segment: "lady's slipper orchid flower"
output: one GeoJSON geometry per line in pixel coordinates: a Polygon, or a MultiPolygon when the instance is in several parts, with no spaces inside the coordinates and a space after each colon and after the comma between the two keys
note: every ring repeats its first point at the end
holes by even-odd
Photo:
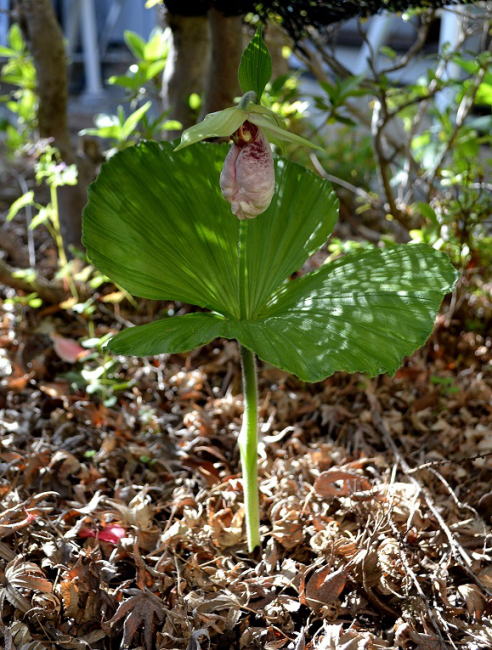
{"type": "Polygon", "coordinates": [[[174,149],[177,151],[203,140],[214,138],[232,138],[233,144],[226,158],[220,178],[220,185],[224,196],[231,204],[232,212],[240,219],[254,218],[266,210],[270,204],[275,188],[274,166],[271,152],[267,137],[285,141],[304,146],[321,149],[316,145],[302,137],[283,128],[281,118],[268,108],[255,103],[256,93],[248,90],[242,97],[239,105],[206,115],[203,121],[185,130],[182,134],[180,144],[174,149]]]}
{"type": "Polygon", "coordinates": [[[225,159],[224,165],[220,178],[220,185],[223,195],[231,204],[232,213],[240,219],[253,218],[264,212],[269,207],[275,188],[275,177],[273,159],[269,143],[260,128],[246,120],[235,132],[232,136],[233,144],[225,159]]]}

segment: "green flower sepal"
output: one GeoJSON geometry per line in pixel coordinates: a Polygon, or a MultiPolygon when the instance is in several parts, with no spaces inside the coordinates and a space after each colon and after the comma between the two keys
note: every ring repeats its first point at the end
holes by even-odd
{"type": "Polygon", "coordinates": [[[180,144],[174,149],[176,151],[205,139],[230,137],[246,120],[260,128],[269,140],[280,140],[320,150],[323,149],[302,137],[285,129],[283,122],[274,112],[263,106],[253,103],[250,98],[255,93],[247,92],[243,97],[237,107],[230,107],[221,111],[210,113],[199,123],[185,130],[182,134],[180,144]]]}

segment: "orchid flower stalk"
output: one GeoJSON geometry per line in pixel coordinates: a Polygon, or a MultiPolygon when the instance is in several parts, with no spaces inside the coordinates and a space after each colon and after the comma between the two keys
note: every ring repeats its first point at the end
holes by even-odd
{"type": "MultiPolygon", "coordinates": [[[[231,138],[232,145],[225,159],[220,178],[220,188],[225,199],[230,203],[232,214],[241,220],[251,220],[268,210],[275,191],[275,171],[269,138],[291,142],[304,146],[319,148],[309,141],[285,129],[279,116],[259,103],[263,90],[271,75],[271,58],[259,29],[243,54],[238,75],[243,94],[238,105],[207,115],[203,121],[185,130],[176,151],[205,139],[216,138],[231,138]]],[[[257,373],[255,353],[246,347],[240,346],[244,403],[244,413],[242,426],[238,441],[242,468],[246,527],[249,552],[260,544],[259,523],[259,502],[257,472],[258,419],[257,373]]],[[[242,233],[247,224],[241,224],[242,233]]]]}

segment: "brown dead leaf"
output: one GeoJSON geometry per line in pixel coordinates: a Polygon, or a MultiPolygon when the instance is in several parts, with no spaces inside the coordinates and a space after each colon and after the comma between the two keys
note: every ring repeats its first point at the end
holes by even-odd
{"type": "Polygon", "coordinates": [[[348,575],[346,569],[342,567],[334,571],[332,565],[327,565],[316,570],[307,581],[305,588],[304,594],[301,593],[301,600],[310,607],[315,610],[319,609],[322,605],[327,605],[336,601],[345,587],[348,575]]]}
{"type": "Polygon", "coordinates": [[[303,527],[302,523],[299,519],[299,512],[294,510],[288,512],[280,519],[275,521],[272,531],[272,537],[278,541],[285,549],[291,549],[298,545],[303,541],[304,537],[303,527]]]}
{"type": "Polygon", "coordinates": [[[79,624],[100,618],[104,602],[104,596],[100,585],[101,581],[98,567],[95,563],[85,559],[79,559],[78,564],[72,568],[64,572],[57,587],[57,591],[62,601],[65,617],[74,618],[79,624]]]}
{"type": "Polygon", "coordinates": [[[67,617],[74,618],[78,614],[79,594],[79,588],[76,581],[72,577],[70,571],[67,579],[63,580],[59,583],[58,589],[64,606],[64,612],[67,617]]]}
{"type": "Polygon", "coordinates": [[[8,564],[5,570],[5,585],[0,592],[0,610],[6,598],[14,607],[25,613],[31,609],[31,602],[26,596],[32,592],[51,593],[53,589],[52,583],[47,580],[41,568],[31,562],[24,562],[22,556],[18,556],[8,564]]]}
{"type": "Polygon", "coordinates": [[[354,565],[354,577],[366,588],[372,588],[378,584],[382,573],[378,560],[378,554],[376,550],[372,549],[362,549],[357,554],[352,561],[354,565]]]}
{"type": "Polygon", "coordinates": [[[320,639],[321,643],[318,647],[324,650],[360,650],[381,648],[387,646],[378,639],[371,632],[362,632],[353,628],[343,630],[343,624],[324,625],[324,630],[325,634],[320,639]]]}
{"type": "Polygon", "coordinates": [[[120,513],[125,524],[132,525],[143,531],[152,527],[152,511],[151,498],[146,489],[141,489],[130,501],[128,505],[113,499],[104,500],[113,507],[120,513]]]}
{"type": "MultiPolygon", "coordinates": [[[[68,382],[56,381],[58,382],[44,382],[39,384],[39,389],[45,394],[54,399],[61,399],[65,400],[70,394],[70,390],[68,382]]],[[[68,406],[68,401],[65,401],[65,405],[68,406]]]]}
{"type": "Polygon", "coordinates": [[[30,455],[24,469],[24,484],[29,487],[37,477],[41,469],[47,467],[50,461],[50,452],[47,448],[39,453],[30,455]]]}
{"type": "Polygon", "coordinates": [[[489,565],[480,571],[477,577],[480,582],[488,589],[492,590],[492,565],[489,565]]]}
{"type": "Polygon", "coordinates": [[[426,409],[430,407],[434,407],[438,402],[439,398],[439,394],[437,390],[432,390],[427,392],[419,398],[415,399],[411,405],[411,411],[415,413],[426,409]]]}
{"type": "Polygon", "coordinates": [[[49,469],[54,472],[61,482],[65,482],[67,478],[79,472],[81,465],[77,458],[72,454],[64,450],[57,450],[52,457],[49,465],[49,469]]]}
{"type": "Polygon", "coordinates": [[[35,650],[47,650],[48,646],[38,641],[34,641],[27,625],[19,620],[13,620],[9,626],[3,630],[5,637],[5,650],[18,650],[22,649],[35,650]]]}
{"type": "Polygon", "coordinates": [[[7,536],[26,527],[30,526],[33,521],[35,521],[39,513],[35,510],[29,510],[31,511],[24,510],[25,517],[23,519],[10,524],[0,524],[0,538],[7,536]]]}
{"type": "Polygon", "coordinates": [[[222,548],[233,546],[240,543],[243,539],[243,531],[244,509],[241,508],[235,512],[230,508],[223,508],[209,517],[209,521],[213,534],[213,538],[216,545],[222,548]]]}
{"type": "Polygon", "coordinates": [[[314,488],[317,494],[322,497],[337,497],[348,496],[355,492],[370,490],[372,488],[370,481],[355,472],[338,469],[331,469],[321,473],[319,477],[315,480],[314,488]],[[342,486],[335,485],[337,481],[342,481],[342,486]]]}
{"type": "Polygon", "coordinates": [[[32,598],[32,606],[29,612],[30,617],[35,616],[42,617],[43,620],[47,619],[50,620],[57,620],[60,614],[61,604],[57,595],[53,593],[46,593],[40,592],[34,594],[32,598]]]}
{"type": "Polygon", "coordinates": [[[411,630],[409,635],[416,645],[416,650],[444,650],[444,646],[438,636],[431,634],[418,633],[411,630]]]}
{"type": "Polygon", "coordinates": [[[189,642],[186,650],[202,650],[202,646],[200,642],[201,637],[205,637],[208,641],[208,647],[210,647],[210,636],[209,632],[206,628],[203,628],[193,631],[189,642]]]}
{"type": "Polygon", "coordinates": [[[124,618],[123,631],[123,646],[130,646],[139,628],[143,631],[144,646],[146,650],[151,650],[153,645],[152,641],[154,634],[154,618],[160,623],[164,618],[164,613],[165,609],[160,599],[150,591],[137,589],[129,589],[125,591],[131,596],[119,605],[118,609],[114,616],[105,623],[104,627],[113,625],[124,618]]]}
{"type": "Polygon", "coordinates": [[[485,597],[477,585],[473,584],[464,584],[458,586],[457,590],[465,602],[465,605],[469,615],[473,616],[475,619],[480,620],[485,607],[485,597]]]}
{"type": "Polygon", "coordinates": [[[118,444],[118,440],[116,434],[111,434],[104,437],[101,444],[100,448],[94,457],[94,461],[99,463],[105,459],[117,448],[118,444]]]}
{"type": "Polygon", "coordinates": [[[19,367],[14,366],[14,371],[11,377],[7,379],[7,385],[10,390],[15,391],[23,391],[26,387],[28,383],[34,376],[34,372],[30,372],[26,373],[19,367]]]}
{"type": "Polygon", "coordinates": [[[6,566],[5,576],[10,585],[18,589],[26,589],[30,591],[38,591],[46,593],[52,592],[53,588],[52,583],[47,580],[41,568],[31,562],[23,562],[20,555],[6,566]]]}

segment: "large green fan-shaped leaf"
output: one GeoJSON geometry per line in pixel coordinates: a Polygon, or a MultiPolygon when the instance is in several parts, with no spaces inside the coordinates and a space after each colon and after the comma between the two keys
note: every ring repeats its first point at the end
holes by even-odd
{"type": "Polygon", "coordinates": [[[326,240],[336,220],[336,202],[329,184],[296,164],[277,161],[277,192],[269,209],[257,218],[241,225],[220,193],[219,176],[228,147],[224,145],[198,144],[175,153],[169,143],[143,143],[117,154],[106,163],[90,191],[88,204],[84,213],[84,242],[92,262],[113,280],[133,294],[147,298],[178,300],[210,309],[235,318],[253,316],[274,290],[326,240]]]}
{"type": "Polygon", "coordinates": [[[120,152],[103,165],[100,175],[90,189],[89,200],[84,212],[84,243],[92,262],[113,280],[135,295],[153,299],[174,299],[206,307],[227,311],[227,305],[234,305],[238,296],[237,253],[238,223],[228,213],[218,187],[220,164],[218,157],[211,155],[206,145],[189,148],[174,154],[170,144],[145,143],[120,152]]]}
{"type": "Polygon", "coordinates": [[[166,353],[175,353],[186,352],[209,342],[218,337],[223,335],[223,318],[217,314],[199,312],[155,321],[145,325],[127,328],[111,339],[109,346],[111,350],[119,354],[127,354],[141,356],[149,356],[166,353]]]}
{"type": "Polygon", "coordinates": [[[258,312],[262,310],[273,292],[287,278],[301,267],[308,257],[316,251],[325,243],[337,220],[338,204],[336,196],[321,179],[306,171],[303,167],[282,160],[277,163],[276,176],[276,192],[268,210],[258,217],[241,223],[242,242],[240,260],[245,274],[240,274],[243,291],[243,317],[254,318],[258,312]]]}
{"type": "Polygon", "coordinates": [[[444,294],[450,291],[458,275],[445,255],[425,245],[407,245],[349,255],[290,283],[273,297],[268,307],[257,320],[229,322],[226,336],[238,339],[242,344],[255,351],[263,360],[293,373],[307,381],[317,381],[339,370],[364,372],[373,375],[385,372],[393,373],[401,364],[403,357],[422,345],[431,333],[435,316],[444,294]]]}
{"type": "Polygon", "coordinates": [[[430,333],[443,295],[452,288],[457,275],[446,256],[425,245],[410,245],[349,255],[289,283],[284,282],[325,241],[335,222],[336,201],[327,183],[297,165],[281,160],[276,163],[277,190],[269,209],[254,220],[238,222],[220,193],[218,177],[228,147],[220,145],[195,145],[177,154],[169,144],[145,143],[119,153],[105,165],[91,192],[85,214],[84,239],[91,260],[111,278],[134,294],[151,298],[180,300],[211,309],[214,313],[200,313],[168,319],[123,331],[111,341],[111,348],[118,353],[144,355],[185,351],[219,337],[236,338],[266,361],[291,372],[308,381],[320,380],[337,370],[362,371],[371,375],[396,371],[403,357],[424,343],[430,333]]]}
{"type": "Polygon", "coordinates": [[[255,320],[233,320],[214,314],[199,313],[160,321],[123,331],[111,341],[110,349],[122,354],[152,355],[167,352],[183,352],[210,341],[215,337],[236,338],[244,345],[257,353],[260,358],[307,381],[318,381],[338,370],[365,372],[370,375],[396,371],[404,357],[425,343],[432,330],[435,315],[444,294],[453,287],[457,274],[446,256],[425,245],[408,245],[349,255],[323,267],[317,271],[291,282],[273,296],[264,313],[255,320]]]}

